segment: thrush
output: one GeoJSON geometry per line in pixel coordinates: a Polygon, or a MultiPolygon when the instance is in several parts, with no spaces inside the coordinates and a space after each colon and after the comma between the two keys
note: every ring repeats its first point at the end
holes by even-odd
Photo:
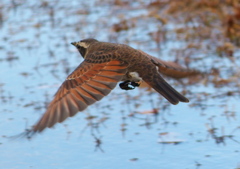
{"type": "Polygon", "coordinates": [[[184,69],[178,67],[163,61],[147,54],[142,51],[133,48],[127,45],[123,44],[110,43],[97,41],[96,39],[85,39],[78,42],[70,43],[76,47],[84,59],[84,60],[66,79],[62,84],[56,93],[53,99],[48,106],[46,111],[37,123],[29,130],[25,134],[30,137],[36,133],[42,132],[46,128],[50,128],[56,124],[63,122],[66,118],[74,116],[77,112],[82,111],[95,102],[100,100],[111,92],[111,90],[115,88],[118,82],[123,81],[120,85],[121,88],[127,90],[133,89],[139,85],[139,82],[144,81],[164,97],[171,103],[175,105],[181,102],[189,102],[188,99],[178,92],[165,81],[159,73],[174,75],[175,74],[184,74],[184,69]]]}

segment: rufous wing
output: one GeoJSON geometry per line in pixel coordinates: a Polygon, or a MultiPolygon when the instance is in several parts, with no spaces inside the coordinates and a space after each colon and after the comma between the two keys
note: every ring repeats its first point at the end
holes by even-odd
{"type": "Polygon", "coordinates": [[[109,62],[95,64],[86,62],[86,61],[82,62],[67,78],[57,91],[53,99],[50,103],[46,111],[42,117],[38,122],[32,129],[28,131],[27,135],[32,135],[35,133],[43,131],[46,127],[51,127],[57,123],[63,121],[67,118],[75,115],[76,113],[85,109],[90,105],[101,99],[105,96],[109,94],[112,89],[113,89],[126,73],[126,65],[124,65],[119,61],[114,60],[109,62]]]}

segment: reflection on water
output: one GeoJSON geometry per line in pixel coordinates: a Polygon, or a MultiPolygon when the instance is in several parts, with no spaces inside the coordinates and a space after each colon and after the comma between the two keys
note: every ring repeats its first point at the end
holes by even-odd
{"type": "MultiPolygon", "coordinates": [[[[167,5],[159,2],[136,1],[138,2],[120,1],[109,2],[96,0],[91,2],[57,0],[53,1],[25,2],[18,0],[11,1],[3,0],[0,4],[0,24],[1,28],[0,59],[0,89],[1,137],[0,141],[1,155],[0,168],[53,168],[105,168],[160,168],[219,168],[239,168],[239,102],[239,80],[238,76],[239,68],[239,49],[235,48],[232,54],[231,45],[237,45],[235,42],[207,47],[208,30],[204,27],[201,32],[195,23],[195,29],[201,36],[190,35],[187,43],[180,25],[175,26],[176,21],[172,19],[158,7],[167,5]],[[70,72],[76,68],[82,59],[76,50],[70,43],[87,37],[94,37],[102,41],[124,43],[166,60],[176,61],[182,65],[200,70],[209,74],[199,79],[168,80],[170,83],[190,99],[191,103],[172,106],[157,93],[144,89],[136,89],[132,91],[123,91],[117,88],[109,95],[101,101],[91,106],[85,111],[61,124],[56,125],[54,129],[49,129],[30,141],[24,140],[17,140],[11,141],[6,138],[20,133],[35,123],[45,110],[47,105],[59,86],[70,72]],[[202,41],[202,46],[197,46],[193,44],[202,41]],[[190,40],[192,45],[185,46],[190,40]],[[201,37],[199,41],[192,38],[201,37]],[[212,49],[219,49],[214,53],[212,49]]],[[[216,41],[220,43],[222,39],[216,35],[216,41]]]]}

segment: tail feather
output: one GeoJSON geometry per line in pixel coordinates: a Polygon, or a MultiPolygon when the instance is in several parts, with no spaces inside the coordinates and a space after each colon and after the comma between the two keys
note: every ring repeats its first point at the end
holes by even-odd
{"type": "Polygon", "coordinates": [[[189,100],[177,91],[172,87],[159,75],[158,77],[155,77],[153,81],[145,81],[153,88],[164,97],[171,103],[175,105],[179,103],[180,102],[189,102],[189,100]]]}

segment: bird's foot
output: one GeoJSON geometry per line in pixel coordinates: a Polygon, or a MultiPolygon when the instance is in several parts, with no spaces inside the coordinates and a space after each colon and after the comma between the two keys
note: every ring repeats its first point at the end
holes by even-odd
{"type": "Polygon", "coordinates": [[[134,87],[138,87],[141,85],[138,83],[129,81],[125,81],[119,84],[119,85],[121,89],[126,90],[132,90],[136,88],[134,87]]]}

